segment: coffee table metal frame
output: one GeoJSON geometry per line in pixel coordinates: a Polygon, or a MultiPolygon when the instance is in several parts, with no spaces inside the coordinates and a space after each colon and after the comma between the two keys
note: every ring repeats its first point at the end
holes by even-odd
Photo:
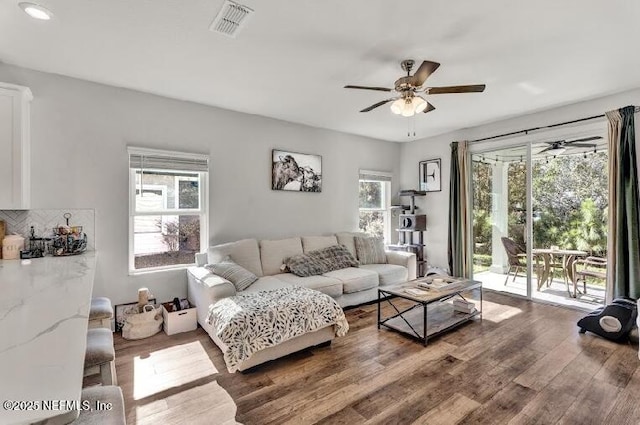
{"type": "MultiPolygon", "coordinates": [[[[422,342],[424,346],[427,346],[428,340],[457,327],[477,317],[482,321],[482,282],[478,281],[470,281],[466,280],[465,286],[448,291],[439,291],[432,289],[429,290],[431,296],[426,299],[405,293],[401,289],[397,289],[397,285],[388,289],[378,288],[378,304],[377,312],[378,316],[377,325],[379,330],[383,325],[387,328],[410,336],[422,342]],[[480,294],[480,308],[472,312],[467,314],[459,312],[459,317],[443,328],[431,333],[428,332],[429,315],[428,310],[429,305],[438,303],[440,304],[457,297],[466,300],[462,293],[468,292],[478,290],[480,294]],[[412,324],[405,316],[409,312],[421,306],[423,307],[422,321],[422,334],[416,328],[416,323],[412,324]],[[401,310],[391,301],[395,298],[401,298],[416,303],[410,307],[401,310]],[[382,319],[382,304],[385,300],[397,313],[393,315],[382,319]],[[411,332],[389,323],[389,321],[396,318],[401,318],[403,322],[407,325],[411,332]]],[[[405,287],[412,287],[420,289],[417,285],[409,286],[405,287]]]]}

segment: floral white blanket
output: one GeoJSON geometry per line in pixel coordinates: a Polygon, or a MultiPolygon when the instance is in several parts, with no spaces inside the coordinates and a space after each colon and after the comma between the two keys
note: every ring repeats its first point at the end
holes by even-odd
{"type": "Polygon", "coordinates": [[[294,286],[275,290],[241,294],[223,299],[210,306],[207,320],[214,328],[216,334],[227,347],[224,357],[229,372],[238,371],[238,365],[260,350],[277,345],[298,336],[318,330],[329,325],[335,325],[335,336],[344,336],[348,332],[349,326],[342,309],[333,298],[320,292],[306,288],[294,286]]]}

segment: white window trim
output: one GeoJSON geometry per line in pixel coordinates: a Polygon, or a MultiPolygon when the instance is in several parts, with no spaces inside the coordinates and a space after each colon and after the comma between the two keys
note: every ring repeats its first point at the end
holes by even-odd
{"type": "MultiPolygon", "coordinates": [[[[138,275],[163,271],[182,269],[195,265],[195,254],[194,257],[194,262],[189,264],[180,264],[146,268],[142,269],[135,269],[134,240],[134,217],[144,215],[192,215],[200,217],[200,252],[206,252],[208,248],[208,238],[209,232],[208,219],[209,215],[208,184],[208,178],[209,172],[198,172],[200,183],[199,187],[200,209],[180,209],[176,208],[159,211],[146,212],[136,212],[135,209],[136,186],[135,169],[129,168],[129,220],[128,239],[129,275],[138,275]]],[[[128,157],[133,154],[164,155],[174,157],[193,159],[209,159],[208,155],[142,148],[128,147],[127,152],[128,157]]],[[[173,170],[163,169],[162,172],[184,172],[184,170],[173,170]]],[[[149,167],[148,171],[155,171],[149,167]]],[[[147,185],[142,182],[143,187],[147,185]]]]}
{"type": "MultiPolygon", "coordinates": [[[[358,178],[358,183],[363,182],[379,182],[384,183],[382,186],[382,191],[383,207],[379,208],[362,208],[358,207],[358,222],[359,220],[359,211],[370,212],[375,212],[379,211],[383,212],[384,222],[384,235],[385,244],[387,245],[391,243],[391,185],[392,181],[369,179],[362,179],[358,178]]],[[[387,177],[392,180],[393,178],[392,173],[367,170],[360,170],[359,175],[374,175],[383,177],[387,177]]]]}

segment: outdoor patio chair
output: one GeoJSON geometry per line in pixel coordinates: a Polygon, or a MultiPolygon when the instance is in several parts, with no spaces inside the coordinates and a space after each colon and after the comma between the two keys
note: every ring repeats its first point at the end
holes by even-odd
{"type": "Polygon", "coordinates": [[[507,254],[509,263],[509,269],[505,281],[504,285],[506,285],[508,281],[508,278],[512,270],[514,270],[513,282],[514,281],[520,268],[526,269],[526,263],[522,260],[526,258],[526,251],[523,247],[518,244],[513,240],[507,237],[502,237],[501,240],[507,254]]]}
{"type": "MultiPolygon", "coordinates": [[[[501,240],[507,254],[509,263],[509,269],[506,276],[504,285],[507,286],[508,278],[512,270],[514,270],[513,282],[515,282],[520,267],[526,271],[527,267],[526,260],[526,249],[508,237],[502,237],[501,240]]],[[[539,263],[539,257],[534,255],[535,261],[532,268],[537,278],[539,284],[541,277],[544,266],[539,263]]]]}
{"type": "Polygon", "coordinates": [[[587,277],[596,278],[606,280],[607,272],[607,258],[591,256],[584,259],[579,259],[574,262],[574,274],[575,278],[574,285],[574,294],[577,290],[578,282],[582,281],[583,285],[584,294],[587,294],[587,277]]]}

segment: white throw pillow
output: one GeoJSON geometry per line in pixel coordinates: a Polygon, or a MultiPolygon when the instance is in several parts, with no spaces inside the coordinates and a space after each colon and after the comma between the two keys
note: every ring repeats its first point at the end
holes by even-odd
{"type": "Polygon", "coordinates": [[[233,283],[237,291],[242,291],[246,289],[258,279],[256,275],[234,262],[230,257],[226,257],[224,260],[218,263],[211,264],[204,266],[213,273],[226,279],[233,283]]]}
{"type": "Polygon", "coordinates": [[[380,237],[364,237],[356,236],[354,239],[358,260],[362,265],[371,264],[382,264],[387,263],[386,255],[384,247],[384,239],[380,237]]]}

